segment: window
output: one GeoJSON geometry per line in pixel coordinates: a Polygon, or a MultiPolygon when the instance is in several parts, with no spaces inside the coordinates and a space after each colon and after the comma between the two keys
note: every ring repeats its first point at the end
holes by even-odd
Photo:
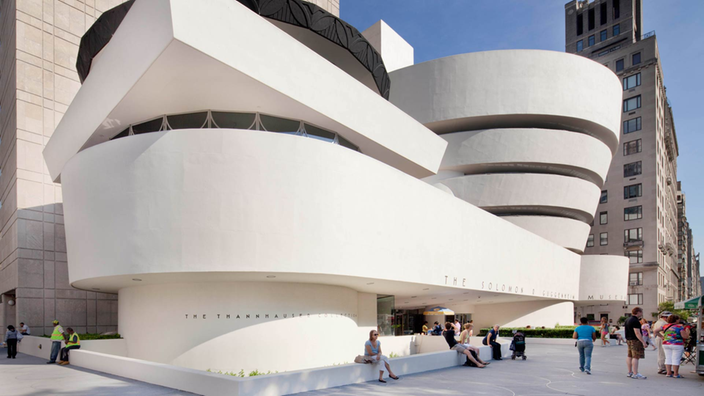
{"type": "Polygon", "coordinates": [[[595,26],[595,10],[596,9],[592,8],[588,10],[588,30],[593,30],[595,26]]]}
{"type": "Polygon", "coordinates": [[[599,203],[607,203],[608,201],[608,194],[607,190],[602,190],[599,203]]]}
{"type": "Polygon", "coordinates": [[[636,65],[641,63],[641,52],[632,55],[632,65],[636,65]]]}
{"type": "Polygon", "coordinates": [[[578,36],[583,34],[583,14],[577,14],[576,20],[577,26],[577,34],[578,36]]]}
{"type": "Polygon", "coordinates": [[[624,243],[639,241],[642,241],[642,228],[634,228],[632,229],[628,229],[624,230],[624,243]]]}
{"type": "Polygon", "coordinates": [[[587,243],[587,247],[593,247],[594,245],[594,234],[590,234],[588,237],[587,243]]]}
{"type": "Polygon", "coordinates": [[[588,37],[588,46],[594,46],[595,44],[595,37],[596,36],[592,35],[588,37]]]}
{"type": "Polygon", "coordinates": [[[617,60],[615,64],[616,68],[616,72],[622,71],[624,68],[624,60],[622,59],[618,60],[617,60]]]}
{"type": "Polygon", "coordinates": [[[629,276],[629,286],[638,286],[643,285],[643,274],[642,272],[639,272],[635,273],[630,273],[629,276]]]}
{"type": "Polygon", "coordinates": [[[634,154],[639,153],[642,151],[642,142],[641,138],[636,140],[630,141],[623,144],[623,155],[626,156],[634,154]]]}
{"type": "Polygon", "coordinates": [[[643,294],[639,293],[637,294],[629,294],[628,297],[628,305],[642,305],[643,303],[643,294]]]}
{"type": "Polygon", "coordinates": [[[629,263],[631,264],[642,263],[643,261],[643,251],[641,250],[630,250],[625,252],[625,256],[629,258],[629,263]]]}
{"type": "Polygon", "coordinates": [[[603,225],[608,223],[608,212],[606,211],[604,212],[600,212],[600,225],[603,225]]]}
{"type": "Polygon", "coordinates": [[[613,26],[613,31],[612,36],[618,36],[620,33],[620,24],[617,24],[613,26]]]}
{"type": "Polygon", "coordinates": [[[620,7],[619,0],[614,0],[613,3],[613,17],[614,19],[618,19],[620,16],[620,7]]]}
{"type": "Polygon", "coordinates": [[[638,175],[642,174],[642,161],[632,162],[634,163],[625,164],[624,167],[624,177],[629,177],[638,175]]]}
{"type": "Polygon", "coordinates": [[[624,112],[628,112],[637,109],[641,107],[641,96],[639,95],[634,97],[627,99],[623,101],[623,110],[624,112]]]}
{"type": "Polygon", "coordinates": [[[607,23],[607,2],[604,1],[600,6],[600,24],[603,25],[607,23]]]}
{"type": "Polygon", "coordinates": [[[640,206],[636,206],[624,208],[624,221],[628,221],[641,219],[642,217],[642,206],[638,205],[640,206]]]}
{"type": "Polygon", "coordinates": [[[634,88],[641,85],[641,73],[636,73],[638,74],[633,75],[623,78],[623,89],[626,90],[633,88],[634,88]]]}
{"type": "Polygon", "coordinates": [[[607,233],[603,232],[605,233],[600,233],[600,244],[601,246],[605,246],[608,245],[608,233],[607,233]]]}
{"type": "Polygon", "coordinates": [[[602,30],[600,33],[600,41],[605,41],[607,38],[607,30],[602,30]]]}
{"type": "Polygon", "coordinates": [[[641,130],[641,117],[637,117],[637,118],[632,119],[625,121],[624,120],[623,126],[624,134],[626,134],[637,131],[641,130]]]}
{"type": "Polygon", "coordinates": [[[583,40],[578,40],[576,44],[576,50],[577,52],[581,52],[583,49],[583,40]]]}

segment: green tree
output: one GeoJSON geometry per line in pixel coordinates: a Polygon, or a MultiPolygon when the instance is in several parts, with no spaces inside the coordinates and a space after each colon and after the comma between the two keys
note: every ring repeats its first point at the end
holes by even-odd
{"type": "Polygon", "coordinates": [[[674,307],[674,302],[667,301],[669,302],[664,302],[659,304],[658,307],[659,311],[652,313],[652,316],[657,319],[660,312],[667,311],[679,316],[685,321],[688,321],[688,319],[691,314],[690,310],[676,310],[674,307]]]}

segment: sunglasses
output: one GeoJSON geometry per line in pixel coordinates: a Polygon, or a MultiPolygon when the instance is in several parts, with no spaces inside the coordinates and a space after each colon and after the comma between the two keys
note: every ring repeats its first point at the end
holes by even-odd
{"type": "Polygon", "coordinates": [[[372,336],[378,336],[378,334],[372,334],[372,336]]]}

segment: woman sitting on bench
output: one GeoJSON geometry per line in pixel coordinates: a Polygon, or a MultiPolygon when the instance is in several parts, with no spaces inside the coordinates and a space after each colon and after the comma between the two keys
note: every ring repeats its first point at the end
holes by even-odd
{"type": "Polygon", "coordinates": [[[381,354],[381,345],[378,339],[379,334],[377,330],[370,330],[370,339],[365,344],[365,356],[371,357],[372,363],[379,368],[379,382],[386,383],[383,379],[383,375],[386,370],[389,374],[389,377],[395,380],[400,379],[391,370],[387,357],[381,354]]]}

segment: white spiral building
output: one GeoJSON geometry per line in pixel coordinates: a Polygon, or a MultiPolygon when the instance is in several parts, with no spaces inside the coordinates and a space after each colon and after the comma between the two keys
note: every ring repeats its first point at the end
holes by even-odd
{"type": "Polygon", "coordinates": [[[79,56],[84,83],[43,152],[52,178],[62,183],[71,285],[79,289],[119,293],[119,333],[124,337],[129,357],[200,369],[282,371],[351,361],[377,322],[377,295],[395,295],[396,310],[441,305],[474,315],[479,326],[572,323],[574,302],[596,299],[624,300],[628,262],[624,257],[580,257],[603,179],[618,141],[620,82],[602,66],[577,56],[541,51],[507,51],[462,55],[397,70],[389,79],[378,52],[350,25],[305,2],[150,0],[119,7],[85,38],[79,56]],[[569,81],[592,78],[590,88],[569,81]],[[275,9],[244,6],[261,3],[283,7],[275,9]],[[591,103],[577,103],[576,98],[592,95],[591,103]],[[424,182],[429,176],[440,189],[424,182]]]}
{"type": "Polygon", "coordinates": [[[391,102],[443,137],[449,143],[438,174],[428,180],[442,188],[448,188],[455,196],[577,253],[582,254],[612,156],[618,146],[620,122],[620,113],[606,110],[620,107],[620,86],[614,74],[593,61],[553,52],[524,50],[520,51],[495,51],[460,55],[434,60],[400,70],[392,73],[391,102]],[[589,76],[594,84],[584,84],[580,76],[589,76]]]}

